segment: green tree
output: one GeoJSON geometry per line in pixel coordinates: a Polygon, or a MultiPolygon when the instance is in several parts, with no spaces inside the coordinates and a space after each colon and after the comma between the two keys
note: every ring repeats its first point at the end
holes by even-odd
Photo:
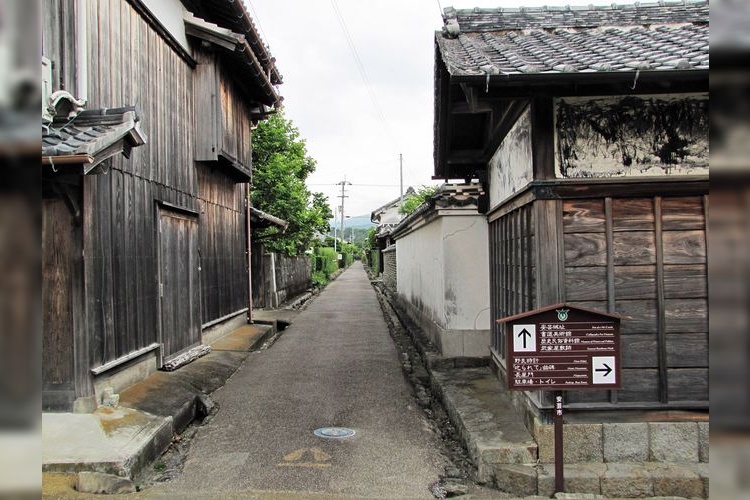
{"type": "Polygon", "coordinates": [[[415,192],[405,197],[403,202],[399,208],[399,213],[407,215],[411,213],[430,198],[431,196],[435,194],[439,186],[423,186],[415,192]]]}
{"type": "Polygon", "coordinates": [[[260,230],[254,233],[256,238],[263,240],[269,250],[296,256],[307,249],[316,233],[326,233],[329,228],[328,220],[333,217],[326,197],[321,193],[308,191],[304,181],[315,169],[316,164],[314,159],[308,155],[305,143],[296,127],[280,112],[270,116],[267,120],[260,122],[252,137],[253,179],[254,189],[252,195],[253,206],[257,208],[287,221],[289,225],[283,234],[275,227],[260,230]]]}

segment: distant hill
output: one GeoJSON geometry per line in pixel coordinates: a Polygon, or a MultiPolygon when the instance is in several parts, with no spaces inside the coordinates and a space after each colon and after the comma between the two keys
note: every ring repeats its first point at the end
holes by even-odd
{"type": "MultiPolygon", "coordinates": [[[[368,229],[375,226],[370,220],[370,214],[366,214],[364,215],[353,216],[350,218],[346,218],[344,223],[346,228],[361,228],[368,229]]],[[[340,223],[340,219],[332,219],[329,223],[333,226],[339,227],[340,223]]]]}

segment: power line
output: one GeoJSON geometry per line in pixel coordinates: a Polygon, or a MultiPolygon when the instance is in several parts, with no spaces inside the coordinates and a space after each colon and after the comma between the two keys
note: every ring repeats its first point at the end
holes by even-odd
{"type": "MultiPolygon", "coordinates": [[[[352,183],[348,184],[357,187],[400,187],[396,184],[368,184],[352,183]]],[[[340,185],[340,183],[311,183],[307,186],[333,186],[340,185]]]]}
{"type": "Polygon", "coordinates": [[[349,31],[344,17],[339,8],[336,0],[331,0],[332,6],[353,56],[358,70],[372,101],[379,119],[383,123],[384,130],[394,146],[398,150],[398,144],[392,132],[380,105],[376,95],[370,83],[368,76],[349,31]]]}
{"type": "Polygon", "coordinates": [[[251,11],[253,19],[255,23],[259,28],[262,35],[265,43],[267,47],[270,42],[263,28],[259,18],[253,4],[251,0],[245,0],[251,11]]]}

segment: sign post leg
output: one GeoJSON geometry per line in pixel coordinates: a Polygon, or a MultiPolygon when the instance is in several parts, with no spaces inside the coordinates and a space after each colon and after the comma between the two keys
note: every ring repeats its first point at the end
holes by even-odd
{"type": "Polygon", "coordinates": [[[555,391],[554,395],[555,403],[554,430],[555,475],[555,493],[564,492],[564,471],[563,465],[564,461],[563,446],[563,395],[562,391],[555,391]]]}

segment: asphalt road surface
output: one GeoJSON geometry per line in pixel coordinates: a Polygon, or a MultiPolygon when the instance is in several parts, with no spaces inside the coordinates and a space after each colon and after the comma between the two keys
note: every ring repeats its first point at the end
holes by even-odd
{"type": "Polygon", "coordinates": [[[445,464],[437,440],[415,404],[401,367],[375,294],[360,263],[356,262],[315,298],[271,348],[251,355],[227,383],[212,396],[221,409],[199,430],[191,444],[182,474],[170,482],[149,487],[147,491],[154,496],[201,497],[265,496],[262,491],[273,497],[330,495],[342,497],[432,498],[428,485],[438,480],[445,464]],[[328,427],[351,428],[357,434],[348,438],[322,438],[314,435],[314,430],[328,427]]]}

